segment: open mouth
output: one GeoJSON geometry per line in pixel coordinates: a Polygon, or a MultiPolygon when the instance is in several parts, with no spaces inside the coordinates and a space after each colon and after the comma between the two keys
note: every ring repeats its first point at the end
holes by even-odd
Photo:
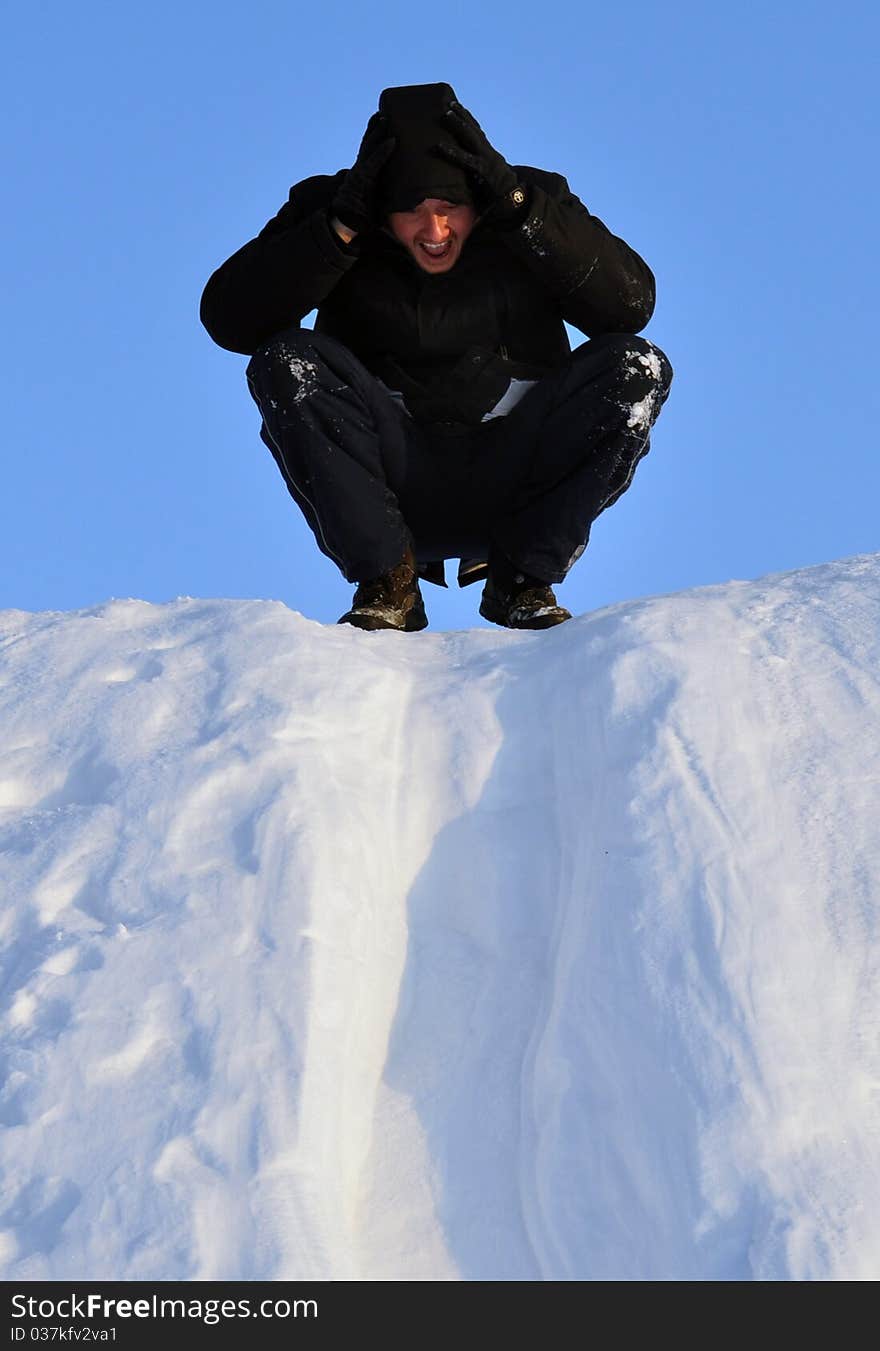
{"type": "Polygon", "coordinates": [[[453,242],[451,238],[439,243],[418,242],[418,247],[422,254],[428,258],[435,261],[446,258],[452,250],[453,242]]]}

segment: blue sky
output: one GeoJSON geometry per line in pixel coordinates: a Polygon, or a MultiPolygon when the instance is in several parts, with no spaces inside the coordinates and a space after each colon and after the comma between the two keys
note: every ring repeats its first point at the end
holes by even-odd
{"type": "MultiPolygon", "coordinates": [[[[181,595],[276,598],[320,621],[335,620],[352,591],[316,548],[258,435],[258,419],[242,378],[245,360],[216,348],[198,324],[198,298],[209,273],[274,214],[298,178],[348,165],[383,86],[447,79],[508,158],[562,172],[590,210],[643,254],[658,277],[658,307],[647,334],[670,354],[677,380],[633,489],[596,524],[589,549],[559,594],[578,613],[618,600],[792,568],[879,549],[876,354],[878,180],[877,7],[866,3],[721,6],[698,3],[561,4],[319,5],[156,0],[150,6],[32,1],[4,18],[2,270],[5,485],[0,502],[0,607],[67,610],[129,595],[159,602],[181,595]]],[[[478,590],[426,591],[433,628],[477,625],[478,590]]]]}

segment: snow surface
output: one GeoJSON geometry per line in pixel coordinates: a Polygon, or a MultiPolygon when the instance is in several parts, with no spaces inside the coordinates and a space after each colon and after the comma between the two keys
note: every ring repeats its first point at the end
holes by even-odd
{"type": "Polygon", "coordinates": [[[160,607],[126,600],[76,614],[0,615],[0,860],[3,869],[1,1274],[7,1279],[576,1279],[875,1280],[880,1274],[880,1056],[877,787],[880,776],[880,556],[615,606],[544,633],[369,634],[310,622],[278,603],[184,600],[160,607]]]}

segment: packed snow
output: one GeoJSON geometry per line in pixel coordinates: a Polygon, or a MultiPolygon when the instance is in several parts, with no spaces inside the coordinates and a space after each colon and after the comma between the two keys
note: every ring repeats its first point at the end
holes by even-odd
{"type": "Polygon", "coordinates": [[[614,606],[544,633],[372,634],[311,622],[277,602],[180,600],[167,606],[120,600],[80,613],[0,614],[0,860],[3,878],[1,1275],[7,1279],[874,1280],[880,1276],[880,832],[880,555],[614,606]]]}

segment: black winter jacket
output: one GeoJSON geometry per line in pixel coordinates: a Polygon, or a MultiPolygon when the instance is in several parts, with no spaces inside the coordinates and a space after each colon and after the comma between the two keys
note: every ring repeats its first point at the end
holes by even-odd
{"type": "Polygon", "coordinates": [[[528,191],[528,208],[521,224],[505,231],[479,221],[466,241],[459,260],[448,273],[430,274],[420,269],[407,250],[384,230],[364,233],[346,247],[329,225],[328,209],[341,175],[311,177],[291,188],[289,200],[262,231],[212,274],[202,297],[201,318],[210,335],[222,347],[248,355],[317,308],[316,329],[337,338],[390,387],[402,391],[416,420],[477,423],[502,395],[511,377],[537,378],[564,363],[571,351],[563,320],[591,337],[608,332],[638,332],[649,322],[654,305],[654,278],[644,261],[584,208],[561,175],[518,165],[514,170],[528,191]]]}

